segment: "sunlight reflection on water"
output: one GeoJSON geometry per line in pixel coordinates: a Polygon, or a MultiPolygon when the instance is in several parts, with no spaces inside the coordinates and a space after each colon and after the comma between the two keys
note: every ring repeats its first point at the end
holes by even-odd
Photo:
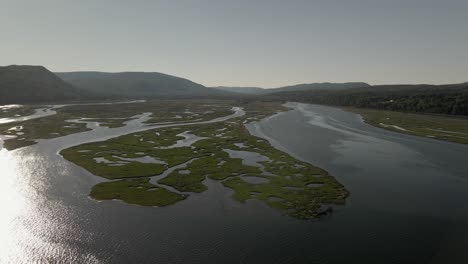
{"type": "MultiPolygon", "coordinates": [[[[149,119],[150,113],[143,113],[136,119],[125,122],[125,127],[112,129],[102,128],[52,139],[44,140],[38,140],[38,144],[13,151],[8,151],[0,148],[0,176],[3,180],[0,186],[0,197],[2,205],[2,214],[0,218],[0,263],[99,263],[107,260],[99,255],[99,249],[89,247],[100,233],[82,226],[90,224],[89,213],[95,203],[86,200],[89,185],[84,190],[78,188],[77,181],[83,178],[71,177],[77,175],[76,168],[58,155],[58,151],[64,147],[92,141],[101,140],[133,132],[147,130],[159,127],[170,127],[178,124],[168,124],[142,127],[142,123],[149,119]],[[96,255],[90,253],[92,249],[96,255]]],[[[184,123],[185,125],[217,122],[244,115],[244,111],[240,108],[233,108],[234,114],[204,122],[184,123]]]]}
{"type": "Polygon", "coordinates": [[[3,203],[2,210],[2,215],[0,219],[0,261],[4,261],[13,257],[22,255],[21,249],[14,240],[18,237],[26,237],[25,230],[19,227],[20,223],[19,223],[22,213],[28,210],[27,200],[23,196],[22,184],[20,179],[17,175],[17,168],[18,164],[10,152],[3,149],[0,152],[0,164],[2,180],[2,184],[0,186],[0,199],[3,203]]]}
{"type": "Polygon", "coordinates": [[[75,227],[66,207],[59,201],[49,199],[46,194],[47,182],[43,164],[47,162],[40,157],[19,152],[10,152],[4,149],[0,151],[0,163],[2,182],[0,186],[0,198],[2,202],[2,215],[0,219],[0,263],[11,263],[54,262],[62,260],[71,261],[84,261],[88,263],[98,263],[97,259],[92,256],[79,254],[76,248],[67,246],[67,240],[82,240],[75,227]]]}

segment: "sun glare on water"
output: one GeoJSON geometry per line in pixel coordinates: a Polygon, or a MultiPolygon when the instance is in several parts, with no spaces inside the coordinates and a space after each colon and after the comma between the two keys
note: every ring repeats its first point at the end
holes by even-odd
{"type": "Polygon", "coordinates": [[[50,243],[49,235],[56,231],[54,220],[44,205],[44,198],[41,194],[42,187],[35,178],[40,176],[41,169],[37,166],[38,158],[32,155],[22,155],[17,152],[12,152],[2,149],[0,152],[0,163],[2,182],[0,186],[0,200],[2,204],[2,213],[0,219],[0,263],[26,263],[47,261],[57,255],[55,251],[61,247],[50,243]]]}
{"type": "MultiPolygon", "coordinates": [[[[70,208],[59,200],[51,199],[47,190],[50,186],[48,180],[51,174],[49,170],[60,166],[55,163],[45,160],[43,156],[19,150],[11,152],[0,148],[0,176],[2,180],[0,187],[0,198],[2,209],[0,217],[0,263],[32,263],[69,262],[76,262],[85,260],[86,263],[100,263],[93,255],[86,252],[81,252],[79,248],[69,244],[69,240],[82,240],[81,231],[75,229],[70,219],[77,216],[70,213],[70,208]]],[[[52,170],[55,175],[56,171],[52,170]]]]}
{"type": "Polygon", "coordinates": [[[24,255],[17,240],[18,237],[26,237],[30,235],[28,230],[26,230],[22,224],[23,217],[26,212],[31,209],[27,199],[24,195],[25,189],[24,183],[20,181],[23,179],[18,174],[19,171],[18,166],[19,164],[13,155],[5,149],[0,149],[0,164],[2,183],[0,186],[0,200],[2,204],[2,213],[0,219],[0,262],[14,260],[12,259],[20,260],[22,255],[24,255]]]}

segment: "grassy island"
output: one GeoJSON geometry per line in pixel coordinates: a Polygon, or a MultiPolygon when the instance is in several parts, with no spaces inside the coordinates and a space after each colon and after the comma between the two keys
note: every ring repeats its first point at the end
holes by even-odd
{"type": "Polygon", "coordinates": [[[90,196],[98,200],[118,199],[128,203],[149,206],[166,206],[180,201],[195,193],[199,193],[208,189],[202,182],[207,178],[219,181],[226,187],[230,188],[234,191],[233,198],[243,203],[249,199],[258,199],[290,216],[307,219],[319,216],[323,211],[324,206],[344,203],[348,193],[344,187],[325,171],[296,159],[285,153],[274,148],[264,139],[250,135],[244,126],[245,122],[261,119],[284,109],[281,105],[274,103],[257,103],[244,104],[246,113],[243,117],[216,123],[193,125],[180,125],[134,133],[100,142],[85,144],[66,149],[60,152],[66,159],[84,168],[93,174],[110,180],[93,186],[90,196]]]}

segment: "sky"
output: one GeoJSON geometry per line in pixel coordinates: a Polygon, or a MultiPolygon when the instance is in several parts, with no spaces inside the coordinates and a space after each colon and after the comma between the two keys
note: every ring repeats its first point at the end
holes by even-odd
{"type": "Polygon", "coordinates": [[[369,0],[326,1],[274,0],[180,0],[154,1],[136,0],[131,1],[109,0],[0,0],[0,65],[42,65],[53,71],[104,71],[111,72],[132,71],[161,72],[187,78],[207,86],[244,86],[277,87],[299,83],[364,81],[373,84],[416,83],[459,83],[468,81],[468,1],[448,0],[393,0],[389,1],[369,0]]]}

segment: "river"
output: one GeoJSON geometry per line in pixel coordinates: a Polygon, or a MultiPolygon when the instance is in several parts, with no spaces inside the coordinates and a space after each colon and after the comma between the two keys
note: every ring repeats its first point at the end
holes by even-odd
{"type": "MultiPolygon", "coordinates": [[[[346,205],[336,209],[332,215],[317,220],[305,221],[285,216],[255,200],[242,204],[230,198],[232,192],[217,181],[205,180],[208,190],[171,206],[160,208],[135,206],[116,201],[97,202],[88,198],[89,188],[102,180],[57,155],[60,149],[85,142],[100,140],[149,128],[141,124],[149,118],[147,114],[129,122],[122,128],[98,128],[85,132],[48,140],[42,140],[37,144],[11,152],[0,150],[0,164],[3,179],[0,191],[3,208],[0,223],[0,262],[28,263],[33,262],[148,263],[453,263],[467,256],[464,247],[468,242],[468,207],[464,203],[468,197],[468,146],[405,135],[383,130],[364,124],[359,116],[329,107],[300,104],[288,104],[293,110],[247,125],[251,133],[265,137],[274,145],[301,159],[328,170],[351,192],[346,205]]],[[[238,116],[242,113],[237,109],[236,114],[213,122],[238,116]]]]}
{"type": "MultiPolygon", "coordinates": [[[[38,105],[33,114],[25,116],[13,117],[4,118],[0,118],[0,124],[3,124],[15,122],[20,122],[40,118],[56,114],[57,112],[54,110],[68,106],[87,105],[100,105],[121,104],[143,103],[147,100],[133,100],[131,101],[111,102],[89,103],[82,103],[54,105],[46,105],[42,106],[38,105]]],[[[0,106],[0,110],[3,107],[8,107],[8,105],[0,106]]],[[[17,107],[21,107],[21,105],[12,105],[17,107]]]]}

